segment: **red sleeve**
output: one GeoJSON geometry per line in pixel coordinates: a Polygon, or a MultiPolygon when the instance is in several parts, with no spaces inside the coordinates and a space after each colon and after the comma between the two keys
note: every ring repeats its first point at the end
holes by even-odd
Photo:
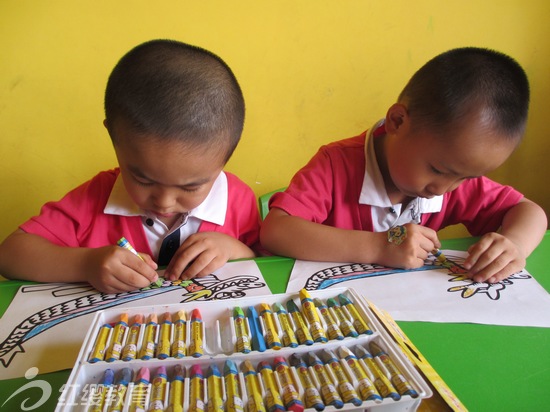
{"type": "Polygon", "coordinates": [[[445,194],[441,212],[423,215],[422,224],[436,230],[455,224],[463,224],[473,236],[480,236],[486,233],[497,231],[500,227],[505,214],[509,209],[517,204],[524,196],[512,187],[499,184],[485,177],[480,177],[467,180],[452,192],[445,194]]]}
{"type": "Polygon", "coordinates": [[[116,171],[112,170],[107,172],[102,172],[89,181],[72,190],[59,201],[46,203],[41,209],[40,214],[31,218],[20,226],[23,231],[41,236],[58,245],[63,246],[75,247],[82,246],[81,240],[87,236],[97,217],[102,214],[117,175],[116,171]]]}

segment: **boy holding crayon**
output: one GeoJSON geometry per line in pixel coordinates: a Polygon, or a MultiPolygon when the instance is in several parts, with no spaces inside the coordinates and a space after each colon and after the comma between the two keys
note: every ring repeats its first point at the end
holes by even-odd
{"type": "Polygon", "coordinates": [[[416,72],[382,120],[359,136],[325,145],[294,177],[285,191],[274,195],[270,201],[270,211],[262,226],[261,239],[263,246],[273,253],[308,260],[371,263],[408,269],[421,267],[429,253],[441,246],[436,232],[446,226],[463,223],[472,235],[481,237],[470,249],[464,265],[475,282],[497,282],[522,269],[529,255],[539,243],[547,227],[547,219],[543,210],[516,190],[487,179],[484,175],[500,166],[512,153],[520,142],[526,125],[529,101],[529,83],[524,71],[514,59],[496,51],[472,47],[451,50],[432,59],[416,72]]]}
{"type": "Polygon", "coordinates": [[[245,108],[242,92],[234,75],[222,59],[207,50],[170,40],[154,40],[135,47],[120,60],[109,77],[105,95],[105,125],[111,138],[118,162],[118,168],[100,173],[59,200],[45,204],[40,213],[23,224],[0,245],[0,273],[5,277],[47,282],[88,282],[102,292],[112,293],[145,287],[158,278],[156,267],[166,265],[165,277],[172,280],[207,275],[231,259],[255,257],[254,248],[258,242],[260,220],[255,196],[250,188],[235,176],[222,170],[239,142],[243,127],[245,108]],[[124,235],[139,253],[141,259],[115,244],[124,235]]]}

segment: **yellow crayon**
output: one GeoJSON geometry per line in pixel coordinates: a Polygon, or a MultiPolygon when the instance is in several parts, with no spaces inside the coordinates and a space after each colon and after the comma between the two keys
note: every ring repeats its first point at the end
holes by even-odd
{"type": "Polygon", "coordinates": [[[380,395],[384,398],[389,397],[397,401],[401,398],[401,397],[393,385],[386,376],[380,369],[374,360],[372,356],[366,349],[359,345],[355,346],[355,353],[358,359],[363,361],[362,365],[366,372],[372,374],[374,377],[374,383],[380,395]]]}
{"type": "Polygon", "coordinates": [[[160,325],[160,336],[159,343],[157,347],[157,358],[162,359],[167,359],[170,355],[170,340],[172,324],[170,315],[167,311],[164,315],[163,320],[160,325]]]}
{"type": "Polygon", "coordinates": [[[375,385],[369,378],[359,363],[357,358],[349,348],[343,346],[338,349],[338,353],[341,359],[344,359],[357,379],[358,383],[359,394],[363,400],[373,400],[378,403],[383,400],[377,391],[375,385]]]}
{"type": "Polygon", "coordinates": [[[357,337],[358,333],[350,320],[349,320],[339,304],[334,298],[329,298],[327,301],[327,306],[332,309],[335,314],[338,320],[340,328],[345,337],[357,337]]]}
{"type": "Polygon", "coordinates": [[[274,362],[275,370],[279,377],[280,384],[282,388],[282,400],[287,411],[298,412],[302,412],[304,409],[304,405],[299,396],[297,389],[297,384],[294,380],[290,372],[290,369],[286,360],[282,357],[275,357],[274,362]]]}
{"type": "Polygon", "coordinates": [[[184,370],[182,364],[176,364],[174,367],[174,377],[170,384],[169,405],[169,412],[183,412],[184,382],[184,370]]]}
{"type": "Polygon", "coordinates": [[[271,367],[267,361],[263,361],[259,363],[258,368],[267,391],[266,397],[266,401],[267,407],[268,412],[285,411],[285,408],[278,389],[273,375],[273,371],[271,367]]]}
{"type": "Polygon", "coordinates": [[[331,350],[324,350],[319,354],[322,361],[332,369],[338,383],[338,389],[343,401],[346,403],[351,403],[356,406],[360,406],[362,402],[346,374],[342,368],[337,358],[331,350]]]}
{"type": "Polygon", "coordinates": [[[137,377],[135,385],[131,394],[129,412],[141,412],[146,409],[148,394],[148,389],[150,378],[150,372],[148,368],[142,367],[139,371],[137,377]]]}
{"type": "Polygon", "coordinates": [[[368,326],[366,322],[356,309],[354,303],[346,296],[342,294],[338,294],[339,301],[341,306],[345,307],[348,311],[353,319],[353,324],[356,330],[360,334],[371,334],[373,333],[368,326]]]}
{"type": "Polygon", "coordinates": [[[186,342],[186,315],[185,311],[181,310],[174,315],[173,323],[174,333],[173,340],[171,348],[171,356],[175,358],[183,358],[186,353],[185,340],[186,342]]]}
{"type": "Polygon", "coordinates": [[[306,408],[314,408],[318,411],[321,411],[325,409],[325,406],[323,402],[320,394],[309,375],[308,369],[305,363],[298,354],[292,354],[289,358],[290,364],[295,367],[303,387],[304,391],[304,399],[306,408]]]}
{"type": "Polygon", "coordinates": [[[271,310],[268,304],[262,303],[260,307],[259,313],[263,320],[266,328],[266,342],[269,348],[277,350],[281,349],[281,343],[277,331],[271,310]]]}
{"type": "Polygon", "coordinates": [[[313,300],[315,307],[317,307],[323,318],[327,326],[327,334],[329,339],[334,340],[341,340],[345,338],[334,316],[328,307],[320,299],[316,298],[313,300]]]}
{"type": "Polygon", "coordinates": [[[292,318],[296,329],[295,334],[300,345],[301,344],[311,345],[314,343],[310,332],[297,306],[292,299],[287,302],[287,308],[288,312],[292,318]]]}
{"type": "Polygon", "coordinates": [[[155,342],[158,323],[158,318],[156,313],[150,314],[148,322],[146,326],[140,354],[140,358],[144,360],[150,359],[154,356],[155,350],[155,342]]]}
{"type": "Polygon", "coordinates": [[[273,310],[276,314],[279,320],[279,322],[283,330],[282,343],[285,347],[291,347],[293,348],[298,346],[298,342],[294,332],[291,326],[291,322],[288,314],[281,303],[277,302],[273,304],[273,310]]]}
{"type": "Polygon", "coordinates": [[[87,412],[100,412],[104,409],[105,399],[112,390],[112,386],[114,378],[114,372],[110,369],[105,370],[103,378],[99,385],[95,386],[91,398],[90,406],[87,412]]]}
{"type": "Polygon", "coordinates": [[[231,360],[226,360],[224,366],[224,376],[226,391],[226,410],[229,412],[244,412],[244,407],[242,398],[239,392],[239,388],[237,379],[238,373],[235,363],[231,360]]]}
{"type": "Polygon", "coordinates": [[[204,412],[205,408],[204,399],[204,385],[203,374],[201,369],[199,365],[193,365],[190,370],[190,374],[189,405],[189,412],[204,412]]]}
{"type": "Polygon", "coordinates": [[[233,321],[235,329],[236,339],[236,351],[243,353],[249,353],[251,350],[251,343],[249,337],[250,335],[248,325],[243,311],[241,307],[235,307],[233,310],[233,321]]]}
{"type": "Polygon", "coordinates": [[[122,350],[122,343],[125,333],[128,328],[128,313],[122,313],[119,321],[114,327],[110,345],[106,353],[105,358],[108,362],[112,362],[120,359],[121,354],[122,350]]]}
{"type": "Polygon", "coordinates": [[[143,321],[143,315],[137,313],[134,317],[134,321],[132,325],[129,330],[127,340],[122,353],[122,357],[124,361],[129,361],[135,359],[137,351],[137,346],[141,328],[141,325],[143,321]]]}
{"type": "Polygon", "coordinates": [[[166,393],[167,379],[166,368],[163,366],[159,366],[157,373],[152,382],[151,395],[149,407],[149,412],[164,412],[164,402],[166,393]]]}
{"type": "Polygon", "coordinates": [[[320,385],[320,390],[324,403],[333,406],[338,409],[343,408],[344,403],[332,381],[324,367],[322,361],[313,352],[309,352],[303,356],[309,366],[310,366],[317,377],[320,385]]]}
{"type": "Polygon", "coordinates": [[[220,372],[218,368],[215,364],[211,364],[208,368],[206,382],[207,380],[207,394],[208,392],[207,411],[210,412],[224,412],[224,409],[222,393],[222,380],[220,372]]]}
{"type": "Polygon", "coordinates": [[[189,348],[189,355],[195,357],[199,357],[204,354],[203,345],[203,329],[202,318],[199,309],[194,309],[191,314],[191,340],[189,348]]]}
{"type": "Polygon", "coordinates": [[[414,398],[418,397],[418,393],[416,391],[399,370],[390,357],[379,345],[372,341],[369,346],[371,351],[373,355],[381,360],[390,374],[391,381],[401,396],[409,395],[414,398]]]}
{"type": "Polygon", "coordinates": [[[325,333],[318,315],[317,310],[309,293],[306,289],[300,289],[299,294],[303,313],[309,324],[311,330],[311,334],[315,342],[327,342],[328,340],[325,333]]]}
{"type": "Polygon", "coordinates": [[[260,386],[256,372],[250,361],[246,360],[241,364],[241,369],[245,378],[246,387],[248,396],[248,401],[247,406],[248,412],[266,412],[265,406],[263,402],[260,386]]]}
{"type": "Polygon", "coordinates": [[[111,395],[110,400],[111,401],[107,412],[122,412],[124,405],[124,401],[128,386],[129,382],[131,381],[132,375],[132,370],[129,368],[124,368],[118,372],[117,378],[115,382],[115,386],[111,395]]]}
{"type": "Polygon", "coordinates": [[[107,339],[112,328],[110,324],[104,324],[100,329],[97,338],[90,356],[89,363],[95,363],[104,359],[107,339]]]}
{"type": "Polygon", "coordinates": [[[129,251],[135,255],[143,261],[145,261],[143,258],[135,249],[124,236],[117,242],[117,245],[129,251]]]}

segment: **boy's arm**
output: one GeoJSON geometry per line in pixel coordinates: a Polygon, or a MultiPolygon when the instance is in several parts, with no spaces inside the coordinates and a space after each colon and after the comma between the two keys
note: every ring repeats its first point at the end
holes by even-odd
{"type": "Polygon", "coordinates": [[[306,260],[369,263],[374,263],[387,266],[406,268],[416,268],[422,265],[429,252],[440,245],[437,235],[432,229],[412,224],[406,224],[407,236],[403,243],[398,245],[388,242],[387,232],[376,232],[342,229],[316,223],[297,217],[291,216],[279,208],[272,208],[268,214],[262,225],[260,235],[262,246],[276,254],[306,260]]]}
{"type": "Polygon", "coordinates": [[[116,246],[109,246],[101,248],[78,248],[58,246],[39,236],[27,233],[19,229],[9,236],[5,240],[0,246],[0,274],[8,278],[45,282],[88,282],[101,291],[111,293],[135,289],[146,286],[157,278],[157,274],[153,268],[157,266],[148,255],[142,255],[146,262],[139,259],[130,252],[116,246]]]}
{"type": "Polygon", "coordinates": [[[463,266],[470,271],[475,281],[480,282],[486,281],[492,283],[500,281],[524,268],[528,257],[541,241],[547,228],[547,218],[543,209],[535,203],[525,198],[515,205],[505,214],[499,233],[489,233],[485,235],[476,243],[469,248],[469,255],[463,266]]]}

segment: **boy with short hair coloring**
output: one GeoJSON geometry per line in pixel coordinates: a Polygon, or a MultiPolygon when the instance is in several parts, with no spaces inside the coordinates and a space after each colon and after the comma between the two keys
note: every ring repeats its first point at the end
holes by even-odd
{"type": "Polygon", "coordinates": [[[421,267],[431,251],[441,246],[436,231],[450,225],[463,223],[472,235],[481,237],[469,250],[464,266],[475,281],[497,282],[522,269],[528,256],[540,242],[547,226],[546,215],[540,207],[512,188],[487,179],[484,175],[500,166],[513,152],[521,140],[527,120],[529,97],[528,79],[518,63],[502,53],[480,48],[462,48],[452,50],[435,57],[416,72],[382,121],[378,122],[371,130],[356,137],[323,146],[307,165],[296,174],[285,192],[275,194],[270,201],[270,211],[261,228],[262,245],[273,253],[308,260],[371,263],[408,269],[421,267]]]}
{"type": "Polygon", "coordinates": [[[260,221],[256,198],[251,189],[235,176],[222,170],[238,143],[243,129],[245,108],[242,92],[231,70],[217,55],[200,48],[171,40],[154,40],[135,47],[119,61],[109,78],[105,95],[105,125],[112,140],[119,167],[99,174],[69,193],[62,200],[44,205],[39,216],[33,217],[7,238],[0,247],[0,273],[6,277],[49,282],[68,282],[87,281],[100,291],[112,293],[145,287],[157,279],[156,266],[167,265],[165,277],[172,280],[207,275],[231,259],[255,257],[253,249],[258,242],[260,221]],[[124,235],[139,253],[141,259],[115,244],[124,235]]]}

